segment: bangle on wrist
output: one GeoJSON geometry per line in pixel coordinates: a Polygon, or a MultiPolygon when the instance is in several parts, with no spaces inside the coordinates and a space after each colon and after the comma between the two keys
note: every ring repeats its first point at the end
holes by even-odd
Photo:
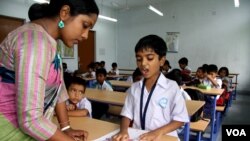
{"type": "Polygon", "coordinates": [[[60,130],[63,131],[64,131],[70,128],[70,126],[69,125],[64,127],[60,130]]]}

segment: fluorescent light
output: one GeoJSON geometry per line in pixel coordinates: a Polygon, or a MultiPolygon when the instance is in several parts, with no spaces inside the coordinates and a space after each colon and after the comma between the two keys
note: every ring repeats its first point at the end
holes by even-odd
{"type": "Polygon", "coordinates": [[[157,9],[150,5],[149,6],[148,8],[154,12],[161,16],[163,16],[163,13],[157,9]]]}
{"type": "Polygon", "coordinates": [[[40,3],[49,3],[49,1],[47,0],[32,0],[37,2],[40,3]]]}
{"type": "Polygon", "coordinates": [[[117,22],[118,20],[113,18],[101,15],[97,16],[102,19],[108,20],[113,22],[117,22]]]}
{"type": "Polygon", "coordinates": [[[234,0],[235,7],[239,7],[240,3],[239,0],[234,0]]]}

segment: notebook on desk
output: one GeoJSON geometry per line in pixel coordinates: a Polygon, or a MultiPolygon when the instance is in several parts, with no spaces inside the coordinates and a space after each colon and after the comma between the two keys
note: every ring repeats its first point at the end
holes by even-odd
{"type": "MultiPolygon", "coordinates": [[[[138,137],[142,134],[148,132],[148,131],[138,129],[130,128],[128,129],[129,137],[130,137],[129,141],[134,141],[138,140],[138,137]]],[[[95,140],[96,141],[111,141],[111,137],[116,134],[121,130],[119,129],[116,130],[105,135],[95,140]]]]}

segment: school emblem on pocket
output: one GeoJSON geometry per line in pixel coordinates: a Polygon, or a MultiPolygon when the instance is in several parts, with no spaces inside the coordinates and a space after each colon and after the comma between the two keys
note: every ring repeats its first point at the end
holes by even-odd
{"type": "Polygon", "coordinates": [[[159,106],[161,106],[162,108],[166,108],[168,101],[168,99],[166,98],[162,98],[159,100],[159,104],[158,102],[159,106]]]}

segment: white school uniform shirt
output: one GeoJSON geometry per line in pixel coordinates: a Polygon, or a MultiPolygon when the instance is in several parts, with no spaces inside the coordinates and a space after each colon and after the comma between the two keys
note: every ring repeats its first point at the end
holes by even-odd
{"type": "Polygon", "coordinates": [[[96,89],[102,90],[106,90],[113,91],[113,89],[111,85],[105,81],[104,81],[102,85],[97,82],[96,85],[96,89]]]}
{"type": "MultiPolygon", "coordinates": [[[[157,82],[156,86],[149,103],[148,108],[146,115],[145,126],[145,130],[151,131],[161,127],[169,123],[173,120],[184,122],[189,122],[189,118],[188,113],[186,108],[186,104],[183,98],[179,87],[176,82],[168,79],[162,74],[161,74],[157,82]]],[[[133,128],[141,129],[140,116],[140,99],[141,91],[143,83],[143,79],[139,81],[132,84],[131,89],[131,93],[128,94],[126,98],[125,103],[122,110],[121,115],[133,120],[133,128]]],[[[143,108],[143,112],[149,92],[144,87],[143,108]]],[[[178,137],[176,129],[175,131],[168,133],[168,135],[178,137]]]]}
{"type": "MultiPolygon", "coordinates": [[[[91,74],[93,77],[93,78],[97,78],[96,77],[95,75],[96,75],[95,71],[92,71],[91,74]]],[[[91,73],[89,72],[87,72],[81,75],[83,76],[81,77],[85,77],[91,73]]]]}
{"type": "MultiPolygon", "coordinates": [[[[222,80],[218,78],[214,78],[215,81],[216,79],[216,81],[218,85],[219,86],[214,86],[210,80],[206,78],[203,80],[203,84],[209,86],[211,86],[211,88],[221,89],[222,87],[222,80]]],[[[217,94],[216,99],[219,99],[220,95],[218,95],[217,94]]]]}
{"type": "MultiPolygon", "coordinates": [[[[90,102],[86,97],[84,98],[79,102],[76,104],[78,110],[79,109],[84,109],[88,110],[89,114],[89,117],[92,117],[92,107],[90,102]]],[[[69,101],[66,101],[66,105],[69,105],[69,101]]]]}
{"type": "Polygon", "coordinates": [[[185,90],[181,87],[180,90],[182,95],[185,101],[186,100],[191,100],[191,98],[185,90]]]}
{"type": "Polygon", "coordinates": [[[114,70],[112,69],[111,68],[110,72],[114,73],[115,71],[116,75],[119,75],[119,69],[118,68],[114,70]]]}

